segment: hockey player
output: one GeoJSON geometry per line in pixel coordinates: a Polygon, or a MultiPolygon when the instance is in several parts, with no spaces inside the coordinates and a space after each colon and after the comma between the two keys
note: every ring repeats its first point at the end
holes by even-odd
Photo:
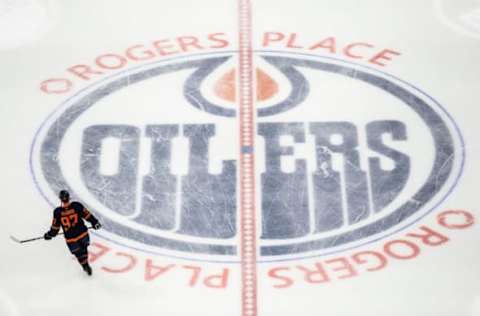
{"type": "Polygon", "coordinates": [[[90,222],[94,229],[100,229],[101,225],[97,219],[79,202],[74,201],[70,201],[70,195],[68,191],[63,190],[58,194],[61,201],[61,206],[54,209],[54,211],[52,224],[50,230],[44,234],[44,239],[49,240],[57,235],[61,226],[63,230],[67,245],[71,253],[75,255],[82,268],[88,275],[92,275],[92,270],[88,262],[88,256],[89,236],[88,230],[84,223],[84,219],[90,222]]]}

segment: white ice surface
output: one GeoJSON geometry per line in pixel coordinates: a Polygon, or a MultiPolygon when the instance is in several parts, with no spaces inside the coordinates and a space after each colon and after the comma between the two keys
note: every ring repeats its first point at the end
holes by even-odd
{"type": "MultiPolygon", "coordinates": [[[[189,34],[200,36],[224,31],[235,41],[237,32],[236,1],[211,0],[207,1],[182,0],[170,1],[139,0],[135,1],[101,0],[63,1],[43,0],[0,0],[0,126],[2,155],[0,159],[0,198],[2,202],[0,228],[0,316],[43,316],[58,315],[81,316],[143,316],[240,315],[240,271],[237,265],[227,265],[231,274],[229,286],[224,290],[188,286],[190,276],[181,270],[153,282],[144,282],[144,262],[151,257],[158,265],[199,266],[210,274],[216,273],[226,265],[194,262],[149,255],[111,243],[95,235],[91,239],[112,248],[112,253],[93,264],[94,277],[88,278],[69,254],[61,238],[48,242],[40,241],[22,245],[11,242],[9,235],[25,238],[42,235],[50,225],[51,208],[34,185],[29,167],[30,145],[40,124],[68,96],[42,94],[38,88],[41,81],[53,77],[66,75],[66,69],[76,64],[90,63],[101,54],[119,52],[132,45],[189,34]],[[117,267],[124,264],[115,252],[129,253],[137,258],[137,266],[127,274],[107,273],[101,267],[117,267]]],[[[385,70],[420,86],[446,105],[460,127],[466,142],[467,162],[461,182],[439,209],[467,209],[478,217],[478,180],[480,176],[479,118],[480,80],[480,33],[470,24],[462,24],[462,17],[470,16],[470,22],[479,6],[478,1],[459,0],[445,5],[449,1],[341,0],[337,1],[307,0],[289,1],[259,0],[254,2],[253,24],[256,48],[260,46],[260,34],[267,31],[297,32],[301,41],[311,42],[335,35],[343,43],[362,41],[400,50],[403,55],[385,70]]],[[[284,290],[274,289],[266,278],[259,281],[259,316],[381,316],[480,316],[480,233],[476,225],[473,229],[449,233],[450,241],[443,247],[423,249],[419,258],[411,262],[394,262],[382,271],[324,285],[300,285],[284,290]]],[[[268,265],[259,265],[259,272],[265,275],[268,265]]],[[[77,90],[89,84],[77,81],[77,90]]],[[[433,215],[425,219],[426,223],[435,222],[433,215]]],[[[381,242],[368,249],[382,246],[381,242]]]]}

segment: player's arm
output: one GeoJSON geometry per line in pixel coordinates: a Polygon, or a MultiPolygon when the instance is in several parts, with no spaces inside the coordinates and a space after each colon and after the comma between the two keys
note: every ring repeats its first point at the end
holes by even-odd
{"type": "Polygon", "coordinates": [[[60,217],[58,212],[54,212],[54,216],[53,217],[51,226],[49,231],[44,234],[44,239],[49,240],[56,236],[58,233],[60,229],[60,217]]]}
{"type": "Polygon", "coordinates": [[[92,224],[92,227],[94,227],[94,229],[100,229],[102,225],[100,223],[96,217],[86,208],[82,206],[83,207],[82,210],[81,214],[83,218],[92,224]]]}

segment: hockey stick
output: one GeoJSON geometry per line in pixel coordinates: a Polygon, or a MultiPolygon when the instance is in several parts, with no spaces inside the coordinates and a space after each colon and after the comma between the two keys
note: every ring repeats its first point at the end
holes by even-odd
{"type": "Polygon", "coordinates": [[[24,243],[33,241],[41,239],[44,239],[44,237],[39,237],[28,239],[23,240],[19,240],[19,239],[15,237],[10,235],[10,238],[15,242],[20,243],[24,243]]]}
{"type": "MultiPolygon", "coordinates": [[[[22,240],[19,239],[11,235],[10,236],[11,240],[12,240],[17,243],[23,243],[44,239],[43,235],[42,237],[38,237],[22,240]]],[[[65,232],[60,232],[56,235],[63,235],[64,233],[65,232]]],[[[87,229],[91,229],[94,227],[87,227],[87,229]]]]}

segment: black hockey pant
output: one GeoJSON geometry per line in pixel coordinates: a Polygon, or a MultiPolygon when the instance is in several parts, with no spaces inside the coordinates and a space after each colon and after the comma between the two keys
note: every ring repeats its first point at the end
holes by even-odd
{"type": "Polygon", "coordinates": [[[90,235],[86,234],[87,235],[78,240],[71,242],[67,241],[67,245],[70,251],[77,259],[79,263],[83,266],[87,264],[88,262],[88,247],[90,243],[89,236],[90,235]]]}

